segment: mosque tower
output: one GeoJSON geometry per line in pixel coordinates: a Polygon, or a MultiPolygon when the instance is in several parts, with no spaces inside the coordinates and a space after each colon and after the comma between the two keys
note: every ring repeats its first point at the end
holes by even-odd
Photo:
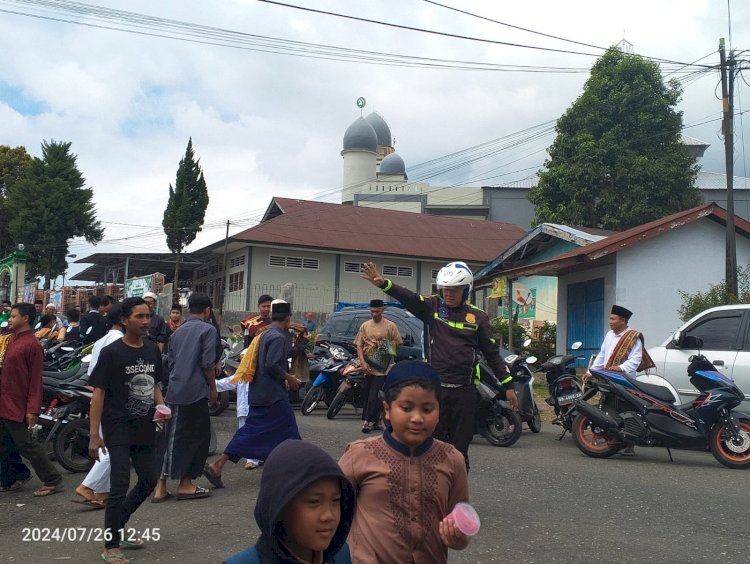
{"type": "Polygon", "coordinates": [[[376,179],[378,138],[375,130],[365,118],[359,117],[348,127],[344,135],[342,155],[344,162],[342,200],[343,204],[353,204],[355,194],[363,189],[368,184],[376,179]]]}

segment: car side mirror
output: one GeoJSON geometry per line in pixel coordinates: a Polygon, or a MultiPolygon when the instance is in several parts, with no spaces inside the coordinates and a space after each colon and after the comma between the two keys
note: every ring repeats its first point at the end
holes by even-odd
{"type": "Polygon", "coordinates": [[[689,335],[685,335],[682,339],[680,346],[680,348],[689,349],[701,349],[703,345],[703,341],[699,338],[694,336],[689,335]]]}
{"type": "Polygon", "coordinates": [[[682,347],[682,343],[683,335],[680,331],[677,331],[673,334],[671,342],[676,348],[680,348],[682,347]]]}

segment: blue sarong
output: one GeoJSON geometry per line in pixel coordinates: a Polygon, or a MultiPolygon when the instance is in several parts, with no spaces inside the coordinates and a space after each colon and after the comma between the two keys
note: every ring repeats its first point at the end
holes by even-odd
{"type": "Polygon", "coordinates": [[[292,407],[288,399],[280,400],[269,406],[250,406],[245,424],[235,434],[227,446],[224,452],[232,462],[237,463],[241,458],[265,460],[273,449],[286,439],[301,439],[292,407]]]}

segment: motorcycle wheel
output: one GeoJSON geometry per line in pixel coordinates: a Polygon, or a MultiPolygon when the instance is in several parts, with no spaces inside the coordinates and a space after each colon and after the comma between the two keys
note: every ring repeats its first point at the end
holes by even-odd
{"type": "Polygon", "coordinates": [[[503,409],[501,416],[492,415],[486,418],[481,427],[480,432],[484,438],[494,446],[508,447],[514,444],[520,437],[522,430],[522,422],[519,414],[510,409],[503,409]]]}
{"type": "Polygon", "coordinates": [[[596,434],[592,428],[589,420],[583,414],[577,414],[573,420],[572,427],[572,432],[575,443],[579,450],[588,456],[596,458],[608,458],[612,456],[624,446],[621,442],[610,443],[604,435],[596,434]]]}
{"type": "Polygon", "coordinates": [[[538,433],[541,431],[542,421],[540,412],[535,402],[534,401],[532,418],[527,422],[530,430],[534,433],[538,433]]]}
{"type": "Polygon", "coordinates": [[[734,444],[731,439],[731,434],[725,424],[718,424],[714,426],[710,433],[709,446],[712,454],[723,465],[733,469],[744,469],[750,467],[750,421],[743,419],[739,423],[741,438],[741,444],[734,444]]]}
{"type": "Polygon", "coordinates": [[[301,413],[306,416],[311,414],[315,410],[317,406],[325,397],[325,392],[323,388],[318,386],[311,388],[305,395],[301,405],[301,413]]]}
{"type": "Polygon", "coordinates": [[[341,409],[347,401],[348,393],[339,391],[336,395],[330,405],[327,411],[326,415],[328,419],[334,419],[341,409]]]}
{"type": "Polygon", "coordinates": [[[211,416],[217,416],[221,414],[228,407],[230,400],[229,395],[229,392],[219,392],[218,397],[216,404],[209,406],[209,412],[211,416]]]}
{"type": "Polygon", "coordinates": [[[93,465],[93,461],[88,457],[89,431],[89,418],[70,420],[69,422],[61,427],[54,440],[53,449],[56,461],[64,468],[69,471],[77,473],[82,472],[87,472],[93,465]]]}

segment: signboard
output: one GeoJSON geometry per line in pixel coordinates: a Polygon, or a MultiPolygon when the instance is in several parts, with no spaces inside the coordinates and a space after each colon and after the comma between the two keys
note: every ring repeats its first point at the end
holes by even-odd
{"type": "Polygon", "coordinates": [[[491,291],[489,297],[492,298],[502,298],[507,296],[507,277],[498,277],[493,280],[491,291]]]}
{"type": "Polygon", "coordinates": [[[23,285],[23,302],[28,303],[34,303],[37,287],[38,286],[37,282],[32,282],[34,283],[23,285]]]}
{"type": "Polygon", "coordinates": [[[124,289],[125,293],[125,297],[142,297],[147,292],[153,292],[154,283],[152,275],[143,277],[133,278],[126,280],[124,289]]]}
{"type": "Polygon", "coordinates": [[[60,312],[62,308],[62,291],[51,291],[49,297],[49,303],[55,305],[56,311],[60,312]]]}

